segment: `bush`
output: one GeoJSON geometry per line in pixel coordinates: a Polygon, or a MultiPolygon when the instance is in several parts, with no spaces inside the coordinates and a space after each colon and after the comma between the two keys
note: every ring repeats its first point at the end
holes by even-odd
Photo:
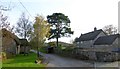
{"type": "Polygon", "coordinates": [[[47,46],[44,46],[40,47],[39,51],[45,53],[47,53],[47,46]]]}
{"type": "Polygon", "coordinates": [[[5,52],[1,52],[2,60],[6,60],[7,58],[6,53],[5,52]]]}
{"type": "Polygon", "coordinates": [[[56,46],[56,43],[54,42],[49,42],[48,45],[52,47],[56,46]]]}

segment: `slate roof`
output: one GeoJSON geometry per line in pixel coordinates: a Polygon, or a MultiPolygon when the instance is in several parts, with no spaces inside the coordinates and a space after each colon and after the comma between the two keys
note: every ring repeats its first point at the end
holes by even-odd
{"type": "Polygon", "coordinates": [[[110,45],[114,42],[116,38],[120,37],[120,35],[118,34],[114,34],[116,35],[111,35],[103,36],[99,37],[94,43],[94,45],[110,45]]]}
{"type": "Polygon", "coordinates": [[[101,29],[97,30],[96,30],[88,33],[82,34],[81,35],[77,40],[76,38],[76,42],[83,41],[93,40],[102,32],[104,31],[101,29]]]}
{"type": "Polygon", "coordinates": [[[120,48],[115,48],[115,50],[114,48],[112,52],[119,52],[120,54],[120,48]]]}
{"type": "Polygon", "coordinates": [[[6,36],[11,38],[15,40],[18,45],[20,44],[19,38],[13,33],[12,33],[5,28],[4,28],[0,30],[2,33],[2,37],[6,37],[6,36]]]}
{"type": "Polygon", "coordinates": [[[28,39],[19,39],[20,41],[20,45],[23,46],[28,46],[29,44],[27,40],[28,39]]]}
{"type": "Polygon", "coordinates": [[[75,42],[78,42],[79,40],[79,38],[75,38],[75,42]]]}

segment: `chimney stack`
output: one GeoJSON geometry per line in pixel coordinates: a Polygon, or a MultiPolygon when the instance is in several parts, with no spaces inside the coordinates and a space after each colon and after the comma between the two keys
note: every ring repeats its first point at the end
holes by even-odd
{"type": "Polygon", "coordinates": [[[98,29],[95,27],[94,30],[95,31],[98,29]]]}

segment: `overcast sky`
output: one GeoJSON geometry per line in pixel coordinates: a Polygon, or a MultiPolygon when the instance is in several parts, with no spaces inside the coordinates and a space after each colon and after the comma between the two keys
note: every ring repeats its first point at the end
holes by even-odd
{"type": "Polygon", "coordinates": [[[71,22],[71,27],[74,32],[74,35],[69,38],[61,38],[60,41],[69,42],[76,37],[79,37],[81,33],[83,34],[94,30],[94,27],[97,27],[97,29],[102,29],[105,25],[109,25],[112,24],[117,27],[118,25],[118,3],[120,0],[7,0],[3,1],[0,0],[0,4],[4,5],[5,7],[9,7],[9,6],[13,9],[4,13],[9,16],[9,20],[11,24],[11,25],[15,25],[22,12],[24,12],[29,16],[31,21],[33,21],[35,16],[38,14],[43,15],[45,18],[48,15],[52,15],[52,13],[54,13],[58,12],[63,13],[70,18],[71,22]],[[18,2],[20,1],[25,7],[25,8],[18,2]],[[26,10],[27,8],[28,12],[26,10]]]}

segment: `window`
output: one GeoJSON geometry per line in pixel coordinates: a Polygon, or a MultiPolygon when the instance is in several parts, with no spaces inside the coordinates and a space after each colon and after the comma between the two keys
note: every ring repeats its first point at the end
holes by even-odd
{"type": "Polygon", "coordinates": [[[76,43],[79,44],[79,42],[76,43]]]}
{"type": "Polygon", "coordinates": [[[84,41],[81,41],[81,45],[83,42],[84,41]]]}

